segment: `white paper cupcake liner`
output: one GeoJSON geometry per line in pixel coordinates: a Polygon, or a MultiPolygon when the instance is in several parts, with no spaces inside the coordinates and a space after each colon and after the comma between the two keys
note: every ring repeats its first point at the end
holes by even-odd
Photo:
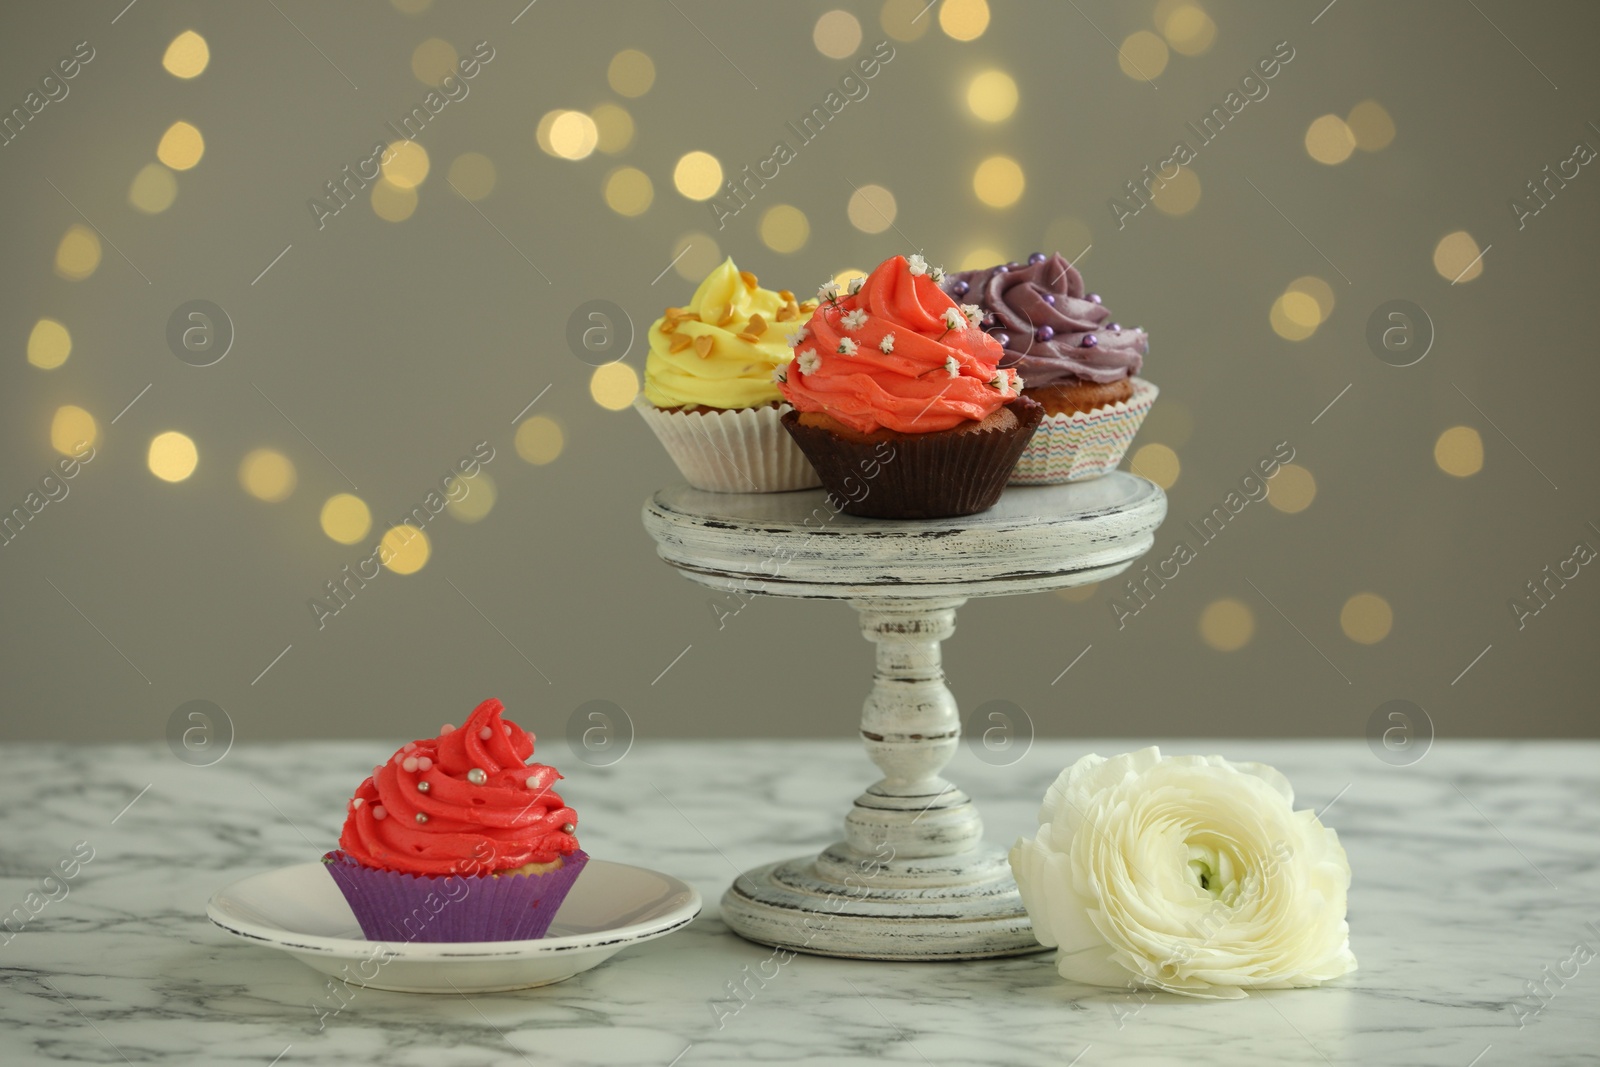
{"type": "Polygon", "coordinates": [[[634,405],[678,467],[684,478],[695,488],[715,492],[778,492],[817,487],[821,484],[810,463],[781,424],[781,416],[792,408],[787,404],[748,409],[688,413],[657,408],[640,395],[634,405]]]}
{"type": "Polygon", "coordinates": [[[1137,377],[1132,379],[1134,391],[1130,398],[1086,412],[1063,415],[1046,415],[1017,464],[1008,483],[1012,485],[1036,485],[1057,484],[1097,477],[1116,469],[1159,393],[1155,385],[1137,377]]]}

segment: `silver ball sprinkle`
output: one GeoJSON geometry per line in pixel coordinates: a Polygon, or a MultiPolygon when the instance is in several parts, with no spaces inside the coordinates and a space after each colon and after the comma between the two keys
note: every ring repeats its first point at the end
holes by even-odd
{"type": "Polygon", "coordinates": [[[425,793],[430,790],[430,783],[426,781],[417,781],[416,786],[417,790],[425,793]]]}
{"type": "Polygon", "coordinates": [[[562,830],[565,833],[572,834],[575,830],[575,824],[571,823],[567,823],[563,825],[562,830]]]}
{"type": "Polygon", "coordinates": [[[415,821],[419,824],[424,824],[429,821],[428,817],[425,813],[419,812],[415,816],[415,821]]]}
{"type": "Polygon", "coordinates": [[[466,776],[468,781],[473,784],[478,785],[484,784],[487,779],[487,773],[481,768],[475,768],[469,770],[466,776]]]}

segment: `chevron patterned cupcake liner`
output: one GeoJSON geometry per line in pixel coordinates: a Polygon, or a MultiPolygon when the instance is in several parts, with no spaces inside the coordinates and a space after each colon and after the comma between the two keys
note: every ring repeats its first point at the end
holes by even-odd
{"type": "Polygon", "coordinates": [[[1041,422],[1013,472],[1008,485],[1037,485],[1058,484],[1101,476],[1116,469],[1159,393],[1155,385],[1137,377],[1133,381],[1134,391],[1129,400],[1070,415],[1048,415],[1041,422]]]}

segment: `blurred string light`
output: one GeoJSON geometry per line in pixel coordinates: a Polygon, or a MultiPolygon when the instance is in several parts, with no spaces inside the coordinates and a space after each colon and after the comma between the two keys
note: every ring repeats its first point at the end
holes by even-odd
{"type": "Polygon", "coordinates": [[[1236,651],[1247,645],[1253,637],[1255,626],[1254,614],[1248,605],[1234,598],[1219,598],[1206,605],[1199,618],[1198,629],[1203,641],[1210,647],[1218,651],[1229,652],[1236,651]]]}
{"type": "Polygon", "coordinates": [[[1483,273],[1483,251],[1469,233],[1463,230],[1453,232],[1440,239],[1433,252],[1433,264],[1440,276],[1453,283],[1473,281],[1483,273]]]}
{"type": "Polygon", "coordinates": [[[186,121],[180,120],[172,124],[161,137],[157,147],[157,158],[169,168],[179,171],[191,169],[199,163],[205,152],[204,139],[197,127],[186,121]]]}
{"type": "Polygon", "coordinates": [[[593,153],[599,142],[599,131],[594,119],[582,111],[566,110],[558,113],[549,127],[548,136],[551,154],[564,159],[575,161],[584,159],[593,153]]]}
{"type": "Polygon", "coordinates": [[[596,140],[595,147],[605,154],[615,155],[626,149],[633,139],[635,128],[633,120],[629,112],[618,104],[606,103],[595,108],[591,116],[591,121],[595,129],[596,140]]]}
{"type": "Polygon", "coordinates": [[[451,517],[468,524],[479,522],[490,513],[497,499],[497,487],[487,471],[481,470],[477,475],[462,479],[462,483],[468,487],[468,493],[447,503],[447,510],[451,517]]]}
{"type": "Polygon", "coordinates": [[[1190,0],[1163,0],[1155,6],[1154,21],[1171,50],[1187,56],[1197,56],[1209,50],[1215,40],[1218,27],[1201,5],[1190,0]]]}
{"type": "Polygon", "coordinates": [[[986,0],[943,0],[938,13],[940,27],[947,36],[958,41],[972,41],[981,36],[989,26],[990,10],[986,0]]]}
{"type": "Polygon", "coordinates": [[[987,268],[1009,260],[1006,254],[992,247],[985,245],[980,245],[970,249],[962,255],[958,262],[956,269],[961,270],[970,270],[987,268]]]}
{"type": "Polygon", "coordinates": [[[1464,478],[1477,474],[1482,468],[1484,460],[1484,449],[1481,436],[1475,428],[1463,424],[1445,430],[1436,440],[1434,448],[1434,460],[1440,470],[1455,477],[1464,478]]]}
{"type": "Polygon", "coordinates": [[[1015,159],[1004,155],[996,155],[987,158],[978,165],[973,178],[973,189],[979,200],[990,207],[1005,208],[1015,204],[1022,196],[1025,186],[1025,177],[1022,169],[1015,159]]]}
{"type": "Polygon", "coordinates": [[[604,187],[604,197],[607,204],[612,210],[626,217],[635,217],[645,212],[652,203],[654,194],[653,186],[646,172],[631,166],[624,166],[613,170],[606,180],[604,187]]]}
{"type": "Polygon", "coordinates": [[[1289,341],[1300,341],[1311,337],[1332,312],[1335,302],[1334,291],[1323,279],[1309,275],[1296,278],[1274,302],[1269,312],[1269,323],[1277,335],[1289,341]]]}
{"type": "Polygon", "coordinates": [[[620,361],[597,367],[592,373],[589,385],[591,397],[601,407],[614,412],[628,408],[633,402],[639,391],[639,379],[632,367],[620,361]]]}
{"type": "Polygon", "coordinates": [[[875,234],[883,232],[892,226],[897,215],[897,203],[892,191],[880,185],[870,184],[857,188],[848,200],[847,215],[852,226],[864,233],[875,234]]]}
{"type": "Polygon", "coordinates": [[[431,87],[440,87],[445,77],[456,73],[456,68],[459,58],[457,51],[449,42],[439,38],[428,38],[415,47],[411,59],[411,68],[414,75],[420,82],[431,87]]]}
{"type": "Polygon", "coordinates": [[[674,169],[674,185],[680,194],[690,199],[700,201],[708,199],[720,190],[723,179],[723,169],[716,157],[704,151],[694,150],[681,156],[674,169]]]}
{"type": "Polygon", "coordinates": [[[1165,41],[1158,35],[1148,30],[1139,30],[1127,36],[1122,42],[1118,50],[1119,67],[1125,75],[1139,81],[1153,81],[1163,73],[1169,61],[1169,50],[1165,41]]]}
{"type": "Polygon", "coordinates": [[[318,519],[323,532],[331,539],[342,544],[354,544],[362,540],[372,528],[372,518],[370,509],[362,499],[350,493],[339,493],[325,500],[318,519]]]}
{"type": "Polygon", "coordinates": [[[57,320],[45,317],[38,320],[30,333],[27,343],[27,360],[33,366],[46,370],[58,368],[67,361],[72,349],[72,341],[69,330],[57,320]]]}
{"type": "Polygon", "coordinates": [[[198,466],[198,451],[194,441],[186,435],[177,431],[168,431],[157,435],[151,440],[147,454],[147,464],[150,471],[161,480],[174,483],[186,480],[198,466]]]}
{"type": "Polygon", "coordinates": [[[1201,181],[1191,167],[1181,167],[1173,178],[1164,180],[1153,192],[1151,199],[1155,207],[1165,214],[1176,217],[1184,215],[1194,210],[1201,198],[1201,181]]]}
{"type": "Polygon", "coordinates": [[[697,283],[719,265],[723,256],[715,238],[701,231],[691,231],[681,236],[673,245],[669,259],[673,270],[683,279],[697,283]]]}
{"type": "Polygon", "coordinates": [[[1346,121],[1355,140],[1356,147],[1367,152],[1376,152],[1388,146],[1396,137],[1396,128],[1392,118],[1386,110],[1378,101],[1369,99],[1358,104],[1351,111],[1346,121]]]}
{"type": "Polygon", "coordinates": [[[1383,597],[1373,593],[1363,592],[1350,597],[1344,604],[1340,614],[1340,625],[1346,636],[1358,643],[1370,645],[1380,642],[1390,633],[1393,623],[1393,610],[1383,597]]]}
{"type": "Polygon", "coordinates": [[[469,151],[457,156],[452,162],[447,172],[447,179],[468,201],[480,201],[489,196],[497,183],[497,171],[491,159],[482,153],[469,151]]]}
{"type": "Polygon", "coordinates": [[[523,460],[533,465],[541,466],[552,463],[564,450],[565,436],[560,426],[554,419],[544,416],[534,416],[521,423],[516,430],[514,441],[516,451],[523,460]]]}
{"type": "Polygon", "coordinates": [[[647,93],[653,85],[656,75],[654,63],[646,53],[635,49],[626,49],[614,54],[608,68],[608,82],[613,90],[624,97],[637,98],[647,93]]]}
{"type": "Polygon", "coordinates": [[[128,203],[137,210],[146,214],[157,214],[166,210],[175,200],[177,192],[177,182],[171,170],[159,163],[152,162],[143,167],[136,175],[128,191],[128,203]]]}
{"type": "Polygon", "coordinates": [[[867,272],[861,268],[849,267],[841,270],[834,275],[833,280],[842,290],[847,288],[851,280],[858,277],[863,278],[867,277],[867,272]]]}
{"type": "Polygon", "coordinates": [[[847,11],[837,9],[826,12],[817,19],[813,29],[813,42],[818,51],[824,56],[835,59],[843,59],[853,54],[860,45],[863,36],[861,24],[854,15],[847,11]]]}
{"type": "Polygon", "coordinates": [[[421,570],[431,557],[431,545],[427,536],[422,530],[408,523],[402,523],[387,530],[380,540],[380,561],[388,560],[382,564],[396,574],[409,575],[421,570]]]}
{"type": "Polygon", "coordinates": [[[1314,120],[1309,126],[1305,135],[1306,152],[1315,160],[1327,165],[1336,165],[1347,160],[1356,148],[1356,139],[1344,119],[1334,114],[1326,114],[1314,120]]]}
{"type": "Polygon", "coordinates": [[[297,484],[297,473],[292,461],[282,453],[272,449],[260,448],[250,452],[241,460],[238,476],[241,487],[250,495],[260,500],[271,503],[281,502],[291,495],[297,484]]]}
{"type": "Polygon", "coordinates": [[[1148,479],[1165,490],[1175,485],[1181,474],[1181,464],[1177,453],[1166,444],[1150,443],[1138,448],[1130,462],[1130,468],[1135,474],[1148,479]]]}
{"type": "Polygon", "coordinates": [[[880,11],[880,23],[887,34],[895,40],[912,41],[919,39],[936,20],[930,13],[930,7],[926,0],[885,0],[880,11]]]}
{"type": "Polygon", "coordinates": [[[186,80],[197,77],[208,67],[210,57],[209,48],[205,38],[193,30],[186,30],[172,40],[163,55],[162,64],[166,71],[175,77],[186,80]]]}
{"type": "Polygon", "coordinates": [[[98,235],[89,227],[76,223],[71,225],[61,239],[55,254],[54,269],[59,276],[69,280],[82,280],[92,276],[101,262],[102,251],[98,235]]]}
{"type": "Polygon", "coordinates": [[[777,204],[767,209],[762,215],[759,227],[760,238],[767,247],[776,252],[787,254],[795,252],[803,248],[809,239],[810,229],[808,217],[798,208],[787,204],[777,204]]]}
{"type": "Polygon", "coordinates": [[[58,408],[52,418],[50,436],[52,447],[62,455],[74,455],[81,445],[94,446],[98,440],[98,426],[92,415],[80,406],[68,404],[58,408]]]}
{"type": "Polygon", "coordinates": [[[1008,74],[999,70],[988,70],[975,75],[968,83],[965,100],[969,111],[980,120],[992,123],[1001,122],[1011,117],[1017,105],[1019,97],[1016,81],[1008,74]]]}
{"type": "Polygon", "coordinates": [[[418,205],[419,198],[415,188],[398,186],[385,177],[374,183],[371,195],[371,205],[374,211],[380,218],[390,222],[401,222],[410,218],[418,205]]]}
{"type": "Polygon", "coordinates": [[[1315,498],[1317,490],[1315,478],[1309,470],[1296,464],[1283,464],[1269,481],[1268,503],[1281,513],[1296,514],[1308,508],[1315,498]]]}
{"type": "Polygon", "coordinates": [[[431,163],[427,152],[420,144],[411,140],[400,140],[389,144],[389,158],[381,164],[381,171],[384,178],[394,186],[405,189],[410,189],[421,185],[430,171],[431,163]]]}

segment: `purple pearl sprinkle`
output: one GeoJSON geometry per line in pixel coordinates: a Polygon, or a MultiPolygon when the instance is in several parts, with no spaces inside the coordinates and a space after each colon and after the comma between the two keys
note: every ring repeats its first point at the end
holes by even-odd
{"type": "Polygon", "coordinates": [[[1081,347],[1088,348],[1097,347],[1099,342],[1095,334],[1089,334],[1084,336],[1081,342],[1081,347]]]}
{"type": "Polygon", "coordinates": [[[956,280],[951,284],[950,289],[951,294],[957,297],[963,296],[967,294],[969,290],[969,283],[964,280],[956,280]]]}
{"type": "Polygon", "coordinates": [[[1003,264],[994,268],[994,274],[1002,274],[1007,273],[1010,269],[1010,265],[1003,264]]]}
{"type": "Polygon", "coordinates": [[[997,317],[992,313],[988,313],[984,315],[980,321],[981,328],[985,330],[994,330],[999,324],[997,317]]]}
{"type": "Polygon", "coordinates": [[[1008,269],[1008,270],[1020,268],[1022,264],[1017,261],[1012,261],[1005,265],[1008,269]]]}
{"type": "Polygon", "coordinates": [[[1116,332],[1120,332],[1122,327],[1117,323],[1113,322],[1109,324],[1108,328],[1116,332]]]}
{"type": "Polygon", "coordinates": [[[1041,252],[1035,252],[1029,256],[1028,260],[1029,264],[1036,264],[1044,262],[1047,258],[1045,254],[1041,252]]]}
{"type": "Polygon", "coordinates": [[[1053,306],[1056,302],[1056,296],[1052,293],[1046,293],[1041,297],[1045,303],[1053,306]]]}
{"type": "Polygon", "coordinates": [[[1010,335],[1004,331],[997,331],[991,335],[996,342],[1000,344],[1002,348],[1008,347],[1011,340],[1010,335]]]}
{"type": "Polygon", "coordinates": [[[1089,293],[1087,298],[1093,303],[1098,305],[1102,303],[1101,298],[1098,294],[1093,293],[1089,293]]]}
{"type": "Polygon", "coordinates": [[[1042,325],[1035,332],[1035,340],[1042,342],[1047,342],[1053,339],[1055,333],[1054,328],[1048,325],[1042,325]]]}

